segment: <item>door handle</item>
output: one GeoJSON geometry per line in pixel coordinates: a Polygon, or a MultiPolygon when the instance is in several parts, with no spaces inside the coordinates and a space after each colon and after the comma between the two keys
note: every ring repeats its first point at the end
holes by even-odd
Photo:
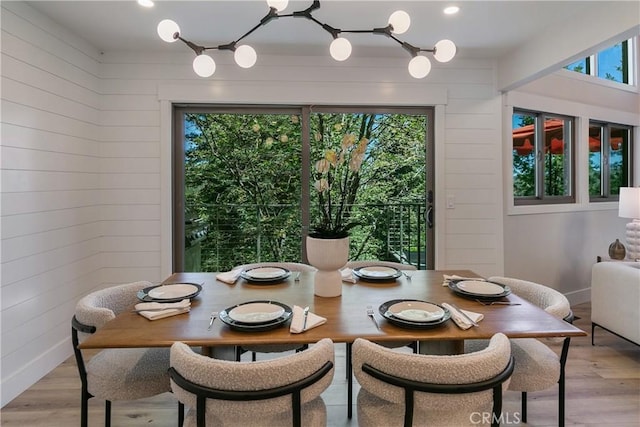
{"type": "Polygon", "coordinates": [[[425,215],[428,228],[433,228],[433,205],[429,205],[428,207],[425,215]]]}

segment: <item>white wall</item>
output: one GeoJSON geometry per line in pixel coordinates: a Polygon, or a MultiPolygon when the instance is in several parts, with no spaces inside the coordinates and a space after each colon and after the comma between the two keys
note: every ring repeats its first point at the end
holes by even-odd
{"type": "MultiPolygon", "coordinates": [[[[195,78],[190,65],[192,54],[169,44],[164,53],[98,53],[22,3],[2,2],[2,10],[2,246],[2,406],[70,354],[69,324],[77,298],[97,287],[140,279],[159,280],[170,271],[170,102],[215,102],[436,105],[436,269],[469,268],[482,275],[508,274],[547,278],[549,285],[565,290],[566,266],[558,262],[523,266],[512,261],[520,255],[546,252],[547,241],[534,240],[535,248],[522,239],[505,254],[504,241],[511,242],[518,237],[523,216],[511,218],[503,225],[506,201],[503,196],[503,100],[496,88],[496,63],[489,61],[461,58],[444,65],[437,64],[425,80],[415,80],[407,75],[404,63],[377,58],[361,58],[338,64],[326,58],[298,57],[261,57],[258,65],[249,71],[236,68],[229,56],[219,55],[216,76],[206,80],[195,78]],[[456,201],[453,209],[443,208],[449,195],[456,201]]],[[[564,213],[527,223],[526,227],[546,227],[561,216],[564,222],[574,224],[613,222],[617,215],[612,211],[564,213]]],[[[610,239],[569,233],[559,245],[565,248],[599,244],[610,239]]],[[[584,277],[595,250],[581,256],[580,277],[584,277]]]]}
{"type": "Polygon", "coordinates": [[[97,72],[99,67],[97,52],[40,16],[23,3],[2,2],[2,52],[1,207],[1,338],[2,406],[70,355],[70,316],[79,297],[98,285],[101,265],[100,245],[99,101],[97,72]]]}

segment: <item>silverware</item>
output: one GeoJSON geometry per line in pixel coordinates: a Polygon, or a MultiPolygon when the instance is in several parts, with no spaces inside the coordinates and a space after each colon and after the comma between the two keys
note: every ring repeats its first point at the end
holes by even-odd
{"type": "Polygon", "coordinates": [[[294,272],[294,280],[295,282],[299,282],[300,272],[298,271],[296,272],[294,272]]]}
{"type": "Polygon", "coordinates": [[[458,311],[466,320],[470,322],[473,326],[477,327],[480,325],[474,321],[459,308],[452,303],[449,303],[449,305],[458,311]]]}
{"type": "Polygon", "coordinates": [[[485,306],[498,305],[511,305],[515,306],[517,305],[521,305],[521,303],[518,303],[506,301],[484,301],[476,299],[476,303],[477,302],[485,306]]]}
{"type": "Polygon", "coordinates": [[[214,312],[216,311],[212,312],[210,316],[209,323],[207,330],[210,330],[212,327],[214,321],[217,317],[218,316],[218,312],[214,312]]]}
{"type": "Polygon", "coordinates": [[[403,275],[407,278],[408,281],[411,281],[412,276],[410,276],[412,275],[406,272],[407,271],[402,271],[403,275]]]}
{"type": "Polygon", "coordinates": [[[380,327],[374,315],[374,311],[372,307],[373,306],[367,306],[367,314],[372,320],[378,330],[380,330],[380,327]]]}
{"type": "Polygon", "coordinates": [[[306,330],[308,316],[309,310],[309,306],[306,306],[303,310],[304,321],[303,322],[303,327],[302,329],[303,331],[306,330]]]}

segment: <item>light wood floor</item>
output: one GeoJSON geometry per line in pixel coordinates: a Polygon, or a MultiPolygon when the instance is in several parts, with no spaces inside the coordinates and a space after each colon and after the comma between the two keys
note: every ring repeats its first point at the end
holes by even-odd
{"type": "MultiPolygon", "coordinates": [[[[578,426],[600,426],[635,427],[640,426],[640,348],[601,329],[596,329],[596,346],[591,346],[591,336],[572,339],[567,369],[566,424],[578,426]]],[[[4,426],[37,427],[68,426],[79,425],[80,384],[75,364],[72,357],[0,410],[0,424],[4,426]]],[[[129,402],[115,402],[112,408],[113,426],[175,426],[177,422],[177,403],[170,393],[158,397],[129,402]]],[[[328,411],[328,426],[357,426],[357,412],[354,408],[354,419],[347,420],[344,345],[336,345],[336,371],[333,383],[323,395],[328,411]]],[[[529,426],[557,426],[557,386],[546,391],[529,394],[529,426]]],[[[505,396],[503,425],[517,425],[520,409],[519,393],[507,392],[505,396]]],[[[574,312],[580,318],[573,324],[590,333],[590,303],[574,307],[574,312]]],[[[103,402],[91,398],[89,408],[91,426],[103,426],[103,402]]],[[[354,387],[355,394],[358,389],[357,383],[354,387]]]]}

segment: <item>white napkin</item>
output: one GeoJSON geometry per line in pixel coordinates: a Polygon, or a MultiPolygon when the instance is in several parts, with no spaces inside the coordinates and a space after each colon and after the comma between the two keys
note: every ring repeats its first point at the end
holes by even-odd
{"type": "Polygon", "coordinates": [[[449,275],[443,274],[443,281],[442,286],[447,286],[450,281],[471,280],[480,281],[484,281],[487,279],[475,277],[474,278],[458,276],[459,275],[449,275]]]}
{"type": "Polygon", "coordinates": [[[304,310],[301,306],[294,305],[293,310],[293,315],[292,320],[290,326],[290,333],[301,333],[305,331],[321,325],[326,323],[327,319],[308,311],[306,327],[303,331],[304,319],[304,310]]]}
{"type": "Polygon", "coordinates": [[[135,310],[144,310],[138,313],[149,320],[155,320],[180,314],[185,313],[190,311],[190,299],[185,299],[174,303],[163,303],[155,302],[139,303],[135,305],[135,310]]]}
{"type": "Polygon", "coordinates": [[[235,284],[242,272],[242,268],[237,268],[227,272],[223,272],[216,275],[216,280],[229,284],[235,284]]]}
{"type": "Polygon", "coordinates": [[[443,303],[442,306],[448,309],[451,313],[451,317],[457,325],[459,327],[464,330],[471,328],[473,325],[459,312],[462,312],[468,316],[472,320],[477,323],[483,319],[483,314],[460,309],[460,310],[453,307],[447,303],[443,303]]]}
{"type": "Polygon", "coordinates": [[[356,279],[353,275],[352,269],[348,268],[343,268],[345,269],[340,270],[342,281],[352,283],[356,283],[356,279]]]}

